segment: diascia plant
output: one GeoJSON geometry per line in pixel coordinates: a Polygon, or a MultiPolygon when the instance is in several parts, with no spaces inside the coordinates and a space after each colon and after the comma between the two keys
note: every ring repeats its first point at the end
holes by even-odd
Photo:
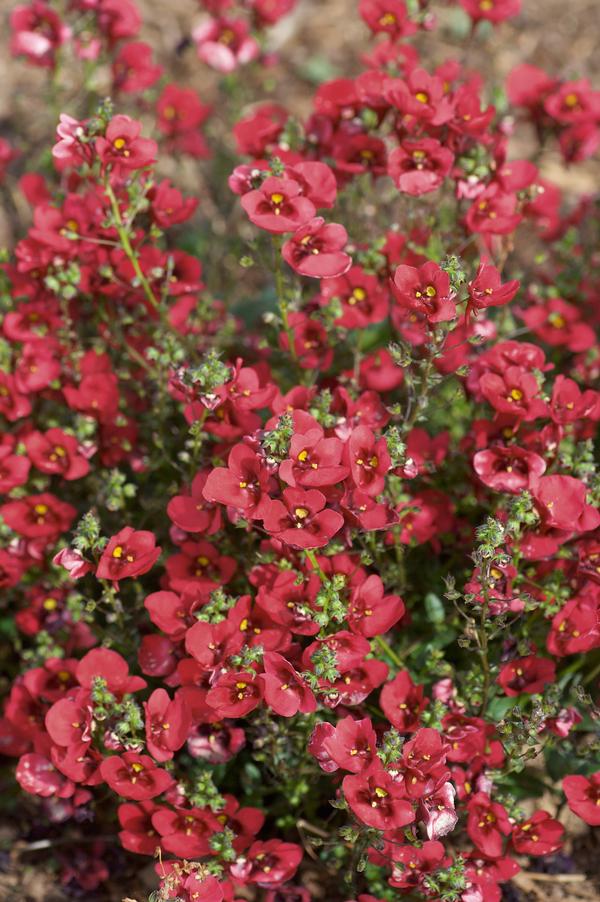
{"type": "MultiPolygon", "coordinates": [[[[514,158],[508,138],[522,117],[535,126],[540,152],[554,141],[569,163],[588,158],[599,145],[600,94],[584,81],[561,81],[527,65],[512,71],[506,99],[493,106],[481,77],[454,60],[434,66],[414,36],[435,26],[427,2],[361,0],[357,9],[374,38],[358,75],[319,84],[309,116],[301,121],[273,100],[246,109],[231,126],[239,157],[225,174],[202,127],[210,111],[193,90],[165,79],[150,47],[136,40],[141,20],[132,0],[54,4],[34,0],[11,14],[12,49],[36,66],[50,69],[60,97],[62,55],[112,67],[113,97],[81,112],[63,108],[52,148],[52,170],[24,175],[19,184],[32,209],[30,227],[3,264],[0,360],[0,578],[12,654],[0,743],[43,836],[63,838],[57,853],[63,884],[94,892],[108,877],[111,840],[140,860],[157,858],[154,902],[218,902],[251,897],[269,902],[428,900],[432,902],[499,902],[502,883],[565,847],[565,808],[590,826],[600,825],[600,763],[596,703],[600,666],[600,492],[594,443],[599,419],[598,210],[590,198],[570,206],[530,159],[514,158]],[[156,171],[159,154],[216,156],[231,196],[230,234],[221,236],[225,293],[192,250],[197,201],[156,171]]],[[[269,63],[261,44],[265,30],[292,11],[293,1],[205,2],[205,16],[192,35],[201,60],[224,74],[269,63]]],[[[460,0],[474,31],[497,26],[520,12],[518,0],[460,0]]],[[[6,145],[1,166],[11,168],[14,151],[6,145]]]]}

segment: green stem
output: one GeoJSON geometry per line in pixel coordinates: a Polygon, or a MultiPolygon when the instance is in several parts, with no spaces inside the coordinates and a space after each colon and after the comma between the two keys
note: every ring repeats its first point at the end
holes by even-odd
{"type": "Polygon", "coordinates": [[[594,681],[600,672],[600,661],[596,667],[592,669],[592,670],[586,677],[583,681],[583,685],[588,685],[594,682],[594,681]]]}
{"type": "Polygon", "coordinates": [[[382,636],[379,635],[375,637],[376,643],[387,656],[395,663],[398,668],[403,669],[404,665],[401,659],[382,636]]]}
{"type": "Polygon", "coordinates": [[[415,400],[414,405],[408,416],[402,425],[403,434],[407,434],[417,422],[419,416],[424,413],[428,405],[432,387],[430,383],[434,367],[434,361],[437,353],[442,347],[445,342],[445,336],[440,340],[434,335],[432,340],[433,346],[430,353],[425,361],[421,361],[420,370],[420,381],[417,389],[418,394],[415,400]]]}
{"type": "Polygon", "coordinates": [[[272,235],[273,263],[273,270],[275,278],[275,286],[278,305],[283,325],[284,330],[288,339],[289,349],[291,355],[294,361],[297,361],[297,356],[295,348],[293,331],[290,326],[288,316],[287,301],[285,295],[285,288],[281,252],[282,242],[280,238],[272,235]]]}
{"type": "Polygon", "coordinates": [[[313,569],[317,574],[322,584],[323,584],[328,580],[325,574],[317,560],[314,550],[310,549],[305,549],[306,556],[310,562],[313,569]]]}
{"type": "Polygon", "coordinates": [[[105,184],[105,192],[110,202],[114,220],[121,246],[134,271],[135,275],[143,289],[146,298],[151,305],[157,312],[161,313],[161,307],[159,301],[156,297],[150,284],[140,265],[136,251],[132,247],[129,235],[122,218],[118,202],[112,187],[107,177],[105,184]]]}
{"type": "Polygon", "coordinates": [[[490,566],[488,566],[482,583],[483,587],[484,602],[481,606],[480,620],[478,638],[479,651],[482,667],[484,679],[482,691],[482,698],[479,710],[479,716],[483,716],[487,707],[491,678],[488,649],[488,636],[486,623],[489,607],[489,597],[488,582],[490,566]]]}

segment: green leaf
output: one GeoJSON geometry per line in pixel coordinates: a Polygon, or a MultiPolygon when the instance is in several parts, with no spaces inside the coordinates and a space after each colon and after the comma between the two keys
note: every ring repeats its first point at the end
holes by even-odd
{"type": "Polygon", "coordinates": [[[445,620],[445,610],[442,600],[434,593],[430,592],[426,594],[424,601],[427,619],[432,623],[439,624],[445,620]]]}

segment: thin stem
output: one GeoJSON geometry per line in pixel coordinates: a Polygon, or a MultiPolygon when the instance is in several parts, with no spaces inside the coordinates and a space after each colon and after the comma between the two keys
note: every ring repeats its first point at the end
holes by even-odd
{"type": "Polygon", "coordinates": [[[478,643],[484,679],[482,691],[482,698],[479,710],[479,716],[483,715],[487,707],[491,678],[488,649],[488,636],[486,624],[489,606],[489,600],[488,579],[490,566],[488,566],[482,583],[483,590],[484,602],[481,606],[480,620],[478,634],[478,643]]]}
{"type": "Polygon", "coordinates": [[[272,235],[273,263],[273,270],[275,278],[275,286],[278,305],[283,325],[284,330],[288,340],[289,348],[290,353],[294,361],[297,361],[293,332],[289,323],[287,304],[282,263],[281,250],[282,242],[280,238],[272,235]]]}
{"type": "Polygon", "coordinates": [[[140,265],[137,254],[131,244],[128,232],[122,218],[118,202],[108,178],[105,180],[105,192],[110,202],[113,215],[120,242],[124,252],[132,266],[135,274],[141,285],[147,300],[156,311],[161,312],[161,307],[159,301],[156,297],[152,288],[140,265]]]}
{"type": "Polygon", "coordinates": [[[317,560],[315,553],[313,549],[305,549],[306,556],[310,562],[313,569],[317,574],[322,584],[326,582],[327,580],[326,574],[325,574],[317,560]]]}
{"type": "Polygon", "coordinates": [[[600,661],[586,677],[582,682],[584,686],[593,683],[596,678],[600,672],[600,661]]]}
{"type": "Polygon", "coordinates": [[[401,669],[403,669],[404,665],[401,659],[382,636],[379,635],[374,638],[376,642],[384,653],[401,669]]]}

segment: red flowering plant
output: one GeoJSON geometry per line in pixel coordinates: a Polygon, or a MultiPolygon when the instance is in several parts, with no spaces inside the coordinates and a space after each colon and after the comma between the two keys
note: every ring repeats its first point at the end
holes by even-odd
{"type": "MultiPolygon", "coordinates": [[[[18,805],[26,798],[44,849],[71,843],[73,855],[55,859],[66,887],[102,893],[110,872],[112,840],[140,864],[156,858],[153,902],[237,900],[499,902],[503,885],[545,858],[555,870],[571,845],[566,809],[590,827],[600,824],[600,768],[597,701],[600,666],[600,486],[594,442],[600,422],[597,209],[590,199],[570,207],[532,161],[512,157],[510,108],[489,104],[481,78],[456,61],[432,66],[416,37],[435,26],[428,3],[361,0],[357,10],[376,39],[359,74],[318,84],[310,112],[302,121],[271,100],[234,117],[235,161],[202,130],[214,107],[186,85],[165,81],[149,46],[137,41],[141,20],[133,2],[74,2],[64,14],[36,0],[11,15],[12,51],[57,74],[67,49],[94,66],[109,62],[113,100],[59,115],[50,168],[21,178],[31,222],[2,266],[0,373],[0,566],[5,630],[12,641],[0,735],[18,805]],[[177,180],[160,176],[160,160],[170,155],[203,161],[231,223],[223,230],[177,180]],[[219,245],[203,268],[195,230],[219,245]]],[[[509,77],[508,98],[534,122],[541,149],[555,139],[573,163],[593,152],[599,119],[597,93],[584,81],[564,83],[522,67],[509,77]]],[[[219,116],[240,65],[267,66],[262,33],[292,11],[293,1],[206,2],[193,38],[199,58],[224,75],[219,116]]],[[[519,1],[461,2],[475,33],[518,15],[519,1]]]]}

